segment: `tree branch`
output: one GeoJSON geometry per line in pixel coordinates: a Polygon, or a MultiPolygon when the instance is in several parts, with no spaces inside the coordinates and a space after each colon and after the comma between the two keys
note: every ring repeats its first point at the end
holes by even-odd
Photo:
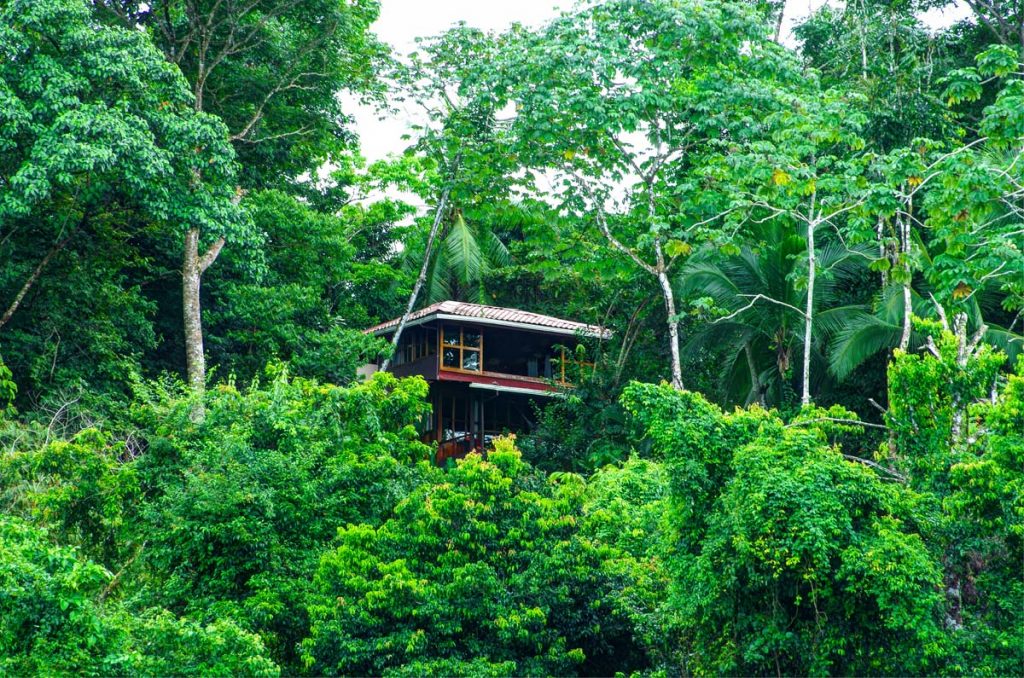
{"type": "Polygon", "coordinates": [[[220,236],[198,260],[198,266],[200,274],[204,273],[215,261],[222,249],[225,243],[225,238],[220,236]]]}
{"type": "Polygon", "coordinates": [[[794,311],[804,318],[807,316],[804,311],[787,303],[777,300],[762,294],[750,295],[744,294],[739,296],[752,298],[749,303],[726,316],[715,319],[712,324],[731,319],[743,312],[753,307],[758,300],[764,300],[784,307],[794,311]]]}
{"type": "Polygon", "coordinates": [[[843,453],[841,453],[845,459],[866,465],[886,474],[903,483],[907,483],[907,478],[903,475],[890,468],[881,465],[871,460],[843,453]]]}
{"type": "Polygon", "coordinates": [[[788,428],[816,423],[829,422],[854,425],[885,430],[889,430],[887,426],[853,419],[826,417],[820,417],[811,419],[797,421],[783,426],[783,428],[788,428]]]}
{"type": "Polygon", "coordinates": [[[43,271],[54,256],[65,247],[71,239],[70,235],[55,243],[35,268],[29,277],[15,296],[13,300],[4,313],[0,318],[0,328],[3,328],[9,321],[20,305],[27,293],[39,279],[43,271]]]}
{"type": "Polygon", "coordinates": [[[600,204],[595,195],[588,185],[574,173],[570,172],[576,182],[594,205],[595,213],[595,219],[602,233],[614,248],[627,255],[639,266],[644,270],[652,275],[657,275],[657,271],[655,267],[642,260],[637,254],[616,238],[611,232],[604,215],[603,209],[600,204]]]}

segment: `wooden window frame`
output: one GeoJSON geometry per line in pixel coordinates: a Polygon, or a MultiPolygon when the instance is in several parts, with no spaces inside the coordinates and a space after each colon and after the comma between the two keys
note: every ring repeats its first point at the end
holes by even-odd
{"type": "Polygon", "coordinates": [[[429,335],[430,330],[425,328],[410,328],[403,336],[399,347],[396,352],[396,356],[401,356],[401,360],[396,362],[396,366],[410,364],[431,355],[429,351],[433,348],[429,335]]]}
{"type": "Polygon", "coordinates": [[[464,344],[465,325],[460,324],[451,326],[459,328],[459,344],[451,344],[445,343],[445,324],[441,322],[438,333],[438,369],[444,371],[471,374],[482,374],[484,362],[484,334],[481,329],[470,328],[479,335],[479,347],[464,344]],[[478,352],[480,369],[472,370],[462,368],[464,354],[466,350],[478,352]],[[444,349],[458,349],[458,361],[459,367],[444,366],[444,349]]]}
{"type": "Polygon", "coordinates": [[[559,385],[566,386],[573,384],[566,379],[566,364],[570,363],[574,364],[579,368],[581,372],[584,367],[588,367],[593,371],[596,365],[592,362],[581,360],[577,360],[574,358],[567,358],[567,350],[565,346],[560,346],[560,358],[557,359],[559,363],[559,377],[555,380],[559,385]]]}

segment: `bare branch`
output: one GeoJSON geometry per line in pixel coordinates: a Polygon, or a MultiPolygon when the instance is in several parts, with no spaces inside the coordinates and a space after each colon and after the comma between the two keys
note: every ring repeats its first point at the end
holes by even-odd
{"type": "Polygon", "coordinates": [[[762,294],[750,295],[744,294],[739,296],[751,298],[749,303],[726,316],[715,319],[712,323],[716,323],[731,319],[743,312],[753,307],[757,301],[762,300],[785,307],[798,313],[802,317],[807,317],[804,311],[787,303],[777,300],[762,294]]]}
{"type": "Polygon", "coordinates": [[[935,297],[933,293],[929,292],[929,296],[935,307],[943,327],[947,331],[952,331],[952,328],[948,320],[945,310],[935,297]]]}
{"type": "Polygon", "coordinates": [[[600,203],[589,185],[575,173],[570,171],[571,175],[581,189],[593,203],[595,212],[595,219],[602,233],[612,246],[628,256],[639,266],[644,270],[653,275],[657,275],[657,269],[643,260],[632,250],[616,238],[611,232],[600,203]]]}
{"type": "Polygon", "coordinates": [[[305,134],[309,133],[312,128],[307,125],[298,129],[253,139],[235,136],[230,137],[230,141],[237,141],[248,144],[256,144],[277,139],[305,134]]]}
{"type": "Polygon", "coordinates": [[[903,475],[892,469],[881,465],[871,460],[855,456],[842,453],[843,457],[848,460],[866,465],[886,474],[903,483],[907,483],[907,478],[903,475]]]}
{"type": "Polygon", "coordinates": [[[872,398],[868,398],[868,402],[882,414],[886,414],[887,410],[884,408],[876,401],[872,398]]]}
{"type": "Polygon", "coordinates": [[[888,426],[861,421],[856,419],[825,417],[819,417],[810,419],[796,421],[789,424],[784,425],[783,428],[788,428],[816,423],[827,422],[831,422],[843,424],[855,425],[865,427],[888,430],[888,426]]]}

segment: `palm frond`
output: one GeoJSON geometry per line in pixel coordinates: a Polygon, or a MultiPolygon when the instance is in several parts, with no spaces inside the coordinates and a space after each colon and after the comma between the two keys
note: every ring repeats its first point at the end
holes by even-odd
{"type": "Polygon", "coordinates": [[[447,300],[452,298],[452,293],[447,274],[448,266],[446,248],[440,248],[430,265],[428,270],[427,287],[427,303],[434,303],[447,300]]]}
{"type": "Polygon", "coordinates": [[[840,380],[844,379],[858,367],[871,357],[880,351],[897,345],[902,332],[900,325],[888,322],[874,314],[864,312],[859,314],[853,314],[848,320],[846,325],[836,331],[829,347],[828,355],[829,371],[840,380]]]}
{"type": "Polygon", "coordinates": [[[447,255],[448,268],[454,276],[462,285],[468,286],[481,278],[484,267],[484,257],[479,244],[460,213],[446,235],[443,246],[447,255]]]}
{"type": "Polygon", "coordinates": [[[488,229],[484,231],[482,239],[483,252],[488,263],[497,267],[512,265],[512,257],[507,247],[497,235],[492,231],[488,229]]]}
{"type": "Polygon", "coordinates": [[[827,339],[839,333],[863,316],[869,314],[870,308],[865,305],[849,305],[847,306],[837,307],[817,312],[814,318],[814,330],[816,335],[822,339],[827,339]]]}

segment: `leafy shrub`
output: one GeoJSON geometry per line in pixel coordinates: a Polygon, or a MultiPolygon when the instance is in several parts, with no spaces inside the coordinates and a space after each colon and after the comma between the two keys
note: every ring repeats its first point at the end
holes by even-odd
{"type": "Polygon", "coordinates": [[[307,669],[318,674],[564,675],[580,671],[590,675],[609,673],[623,666],[601,662],[616,654],[615,643],[630,643],[629,637],[616,637],[615,613],[603,599],[608,577],[601,572],[599,550],[577,533],[585,485],[578,476],[562,475],[546,479],[526,465],[510,440],[502,439],[486,459],[472,454],[449,471],[435,471],[430,483],[417,488],[382,526],[352,525],[339,531],[337,549],[324,556],[315,580],[319,598],[309,611],[313,619],[311,635],[302,645],[307,669]]]}
{"type": "MultiPolygon", "coordinates": [[[[78,546],[84,554],[107,566],[113,566],[131,545],[141,495],[135,467],[122,457],[127,455],[124,441],[114,442],[109,435],[91,427],[79,432],[69,440],[56,440],[23,450],[16,449],[0,458],[0,473],[6,480],[0,484],[0,504],[6,511],[20,515],[38,524],[48,525],[51,533],[63,544],[78,546]]],[[[31,443],[31,431],[22,431],[31,443]]]]}
{"type": "Polygon", "coordinates": [[[671,482],[671,528],[675,542],[666,557],[673,579],[669,601],[687,670],[704,673],[753,674],[776,672],[787,674],[923,673],[934,670],[949,647],[941,623],[941,569],[917,533],[910,514],[914,495],[903,488],[881,480],[871,468],[847,460],[827,443],[825,434],[813,427],[786,427],[772,414],[756,407],[727,416],[698,394],[635,383],[625,390],[623,404],[647,431],[657,449],[664,453],[671,482]]]}
{"type": "Polygon", "coordinates": [[[272,368],[269,383],[243,391],[227,383],[211,390],[206,399],[204,421],[193,423],[189,398],[155,394],[150,404],[139,408],[135,416],[148,431],[149,450],[139,461],[139,473],[150,497],[143,510],[143,532],[149,542],[140,559],[149,575],[160,582],[146,590],[150,602],[199,619],[233,618],[260,632],[281,662],[292,662],[295,645],[308,630],[303,602],[322,551],[342,525],[352,522],[378,523],[419,481],[430,449],[419,442],[413,425],[425,411],[426,383],[419,379],[400,380],[381,372],[365,383],[345,388],[289,377],[283,368],[272,368]]]}
{"type": "Polygon", "coordinates": [[[233,621],[221,620],[206,626],[178,619],[164,610],[151,610],[136,618],[119,605],[106,599],[111,579],[108,570],[82,557],[75,549],[52,544],[46,531],[30,526],[17,518],[0,517],[0,671],[14,675],[169,675],[274,676],[280,672],[268,657],[258,636],[241,630],[233,621]]]}

